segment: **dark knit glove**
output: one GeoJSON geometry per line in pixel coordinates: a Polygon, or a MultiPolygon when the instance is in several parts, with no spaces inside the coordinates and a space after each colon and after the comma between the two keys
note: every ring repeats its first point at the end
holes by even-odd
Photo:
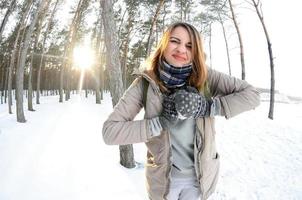
{"type": "Polygon", "coordinates": [[[159,116],[159,120],[163,129],[166,130],[170,127],[168,126],[174,126],[177,122],[178,118],[178,114],[175,107],[174,96],[175,95],[166,95],[164,94],[162,106],[163,107],[161,115],[159,116]]]}
{"type": "Polygon", "coordinates": [[[175,101],[175,107],[177,111],[182,117],[187,118],[196,118],[201,117],[210,116],[211,112],[211,107],[213,102],[212,99],[206,99],[204,95],[198,92],[195,88],[191,87],[187,87],[187,88],[176,91],[174,95],[175,101]]]}

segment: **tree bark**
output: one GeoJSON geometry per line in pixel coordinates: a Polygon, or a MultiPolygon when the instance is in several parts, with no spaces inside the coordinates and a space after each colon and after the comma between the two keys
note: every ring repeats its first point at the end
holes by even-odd
{"type": "Polygon", "coordinates": [[[37,83],[36,94],[36,104],[40,104],[40,91],[41,73],[42,67],[44,55],[46,50],[45,46],[47,38],[51,28],[51,24],[52,24],[55,13],[57,11],[57,7],[60,0],[57,0],[55,4],[48,22],[47,25],[46,32],[45,30],[42,46],[42,53],[39,64],[37,72],[37,83]]]}
{"type": "Polygon", "coordinates": [[[252,2],[255,8],[257,14],[262,26],[267,42],[269,57],[270,63],[271,79],[270,98],[270,104],[268,118],[273,120],[274,115],[274,111],[275,93],[275,79],[274,64],[274,60],[272,48],[272,44],[270,40],[270,39],[266,26],[264,22],[263,14],[262,13],[259,9],[259,3],[261,3],[260,0],[256,3],[255,0],[252,0],[252,2]]]}
{"type": "MultiPolygon", "coordinates": [[[[102,64],[101,63],[101,53],[100,48],[102,32],[102,25],[103,24],[99,23],[99,30],[98,34],[96,30],[96,33],[97,37],[96,37],[95,54],[96,62],[94,66],[95,68],[95,75],[96,73],[95,80],[95,86],[96,100],[96,104],[101,104],[101,96],[100,91],[101,87],[100,78],[100,69],[102,64]]],[[[101,21],[101,13],[100,11],[100,16],[99,21],[101,21]]]]}
{"type": "Polygon", "coordinates": [[[5,85],[4,98],[4,102],[7,103],[7,99],[8,89],[8,81],[9,67],[9,62],[6,70],[5,81],[5,85]]]}
{"type": "Polygon", "coordinates": [[[36,111],[33,109],[32,96],[33,98],[32,83],[32,72],[33,58],[33,54],[31,54],[30,68],[28,78],[28,110],[31,111],[36,111]]]}
{"type": "Polygon", "coordinates": [[[23,8],[24,6],[24,11],[22,15],[21,19],[15,40],[13,49],[10,61],[9,69],[8,74],[8,106],[9,114],[12,114],[12,81],[13,73],[15,65],[17,55],[18,51],[18,43],[21,32],[24,28],[25,24],[25,21],[28,15],[32,4],[32,0],[27,1],[29,2],[24,2],[23,8]]]}
{"type": "Polygon", "coordinates": [[[240,46],[240,55],[241,67],[242,71],[241,76],[242,80],[245,80],[246,75],[245,71],[245,67],[244,50],[243,43],[241,34],[237,21],[236,16],[234,12],[233,6],[231,0],[228,0],[232,16],[232,20],[234,24],[237,34],[240,46]]]}
{"type": "Polygon", "coordinates": [[[44,19],[50,3],[50,1],[47,1],[44,10],[44,12],[41,11],[38,15],[37,25],[36,29],[35,33],[36,32],[34,44],[32,51],[30,64],[29,67],[28,85],[28,110],[31,111],[35,111],[33,108],[33,101],[32,103],[33,95],[32,81],[33,67],[33,56],[34,51],[36,51],[38,47],[38,44],[42,28],[42,24],[43,20],[44,19]]]}
{"type": "Polygon", "coordinates": [[[225,45],[227,55],[228,65],[229,73],[230,77],[232,75],[231,68],[230,57],[229,52],[228,41],[226,36],[226,32],[225,29],[224,24],[219,14],[219,21],[222,27],[224,39],[225,45]]]}
{"type": "Polygon", "coordinates": [[[183,1],[181,0],[180,3],[181,8],[180,9],[180,15],[181,13],[180,20],[183,21],[184,21],[183,16],[183,1]]]}
{"type": "MultiPolygon", "coordinates": [[[[119,50],[117,42],[118,41],[115,21],[114,20],[113,5],[112,0],[101,0],[102,14],[103,23],[104,27],[105,42],[107,53],[107,66],[106,68],[110,71],[109,76],[109,86],[112,97],[112,103],[114,107],[117,104],[123,93],[123,87],[121,67],[119,57],[119,50]]],[[[120,145],[120,164],[127,168],[131,168],[135,167],[133,149],[132,145],[120,145]]]]}
{"type": "Polygon", "coordinates": [[[24,41],[22,46],[20,47],[21,51],[20,61],[16,71],[16,93],[17,101],[16,106],[17,118],[17,122],[21,122],[22,123],[26,122],[25,115],[24,117],[23,100],[23,92],[24,72],[25,63],[26,61],[27,51],[29,47],[30,43],[30,39],[34,28],[38,18],[38,16],[45,4],[48,0],[43,0],[37,5],[37,9],[34,12],[33,18],[29,27],[26,33],[24,41]]]}
{"type": "Polygon", "coordinates": [[[129,48],[130,36],[130,35],[132,31],[133,25],[133,21],[132,17],[134,17],[133,15],[129,15],[128,20],[127,30],[126,35],[121,46],[122,48],[121,64],[121,68],[123,71],[123,84],[125,90],[127,87],[127,57],[129,48]]]}
{"type": "Polygon", "coordinates": [[[11,14],[13,9],[14,9],[16,2],[16,0],[13,0],[8,8],[4,17],[1,24],[0,29],[0,43],[2,40],[2,34],[7,23],[8,19],[11,14]]]}
{"type": "MultiPolygon", "coordinates": [[[[100,81],[101,95],[101,100],[103,100],[103,96],[105,95],[103,95],[105,88],[105,73],[104,66],[105,62],[102,62],[100,68],[100,73],[101,73],[100,77],[100,81]]],[[[103,46],[100,54],[101,56],[101,60],[104,61],[106,60],[105,55],[105,50],[106,48],[104,44],[103,46]]]]}
{"type": "MultiPolygon", "coordinates": [[[[64,64],[62,64],[60,69],[59,80],[59,102],[62,103],[63,101],[63,97],[64,93],[63,95],[64,85],[64,64]]],[[[63,63],[66,62],[64,58],[63,59],[63,63]]],[[[64,55],[65,57],[65,54],[64,55]]]]}
{"type": "Polygon", "coordinates": [[[210,61],[210,66],[212,69],[212,24],[209,24],[209,51],[210,57],[209,55],[210,61]]]}
{"type": "Polygon", "coordinates": [[[6,69],[5,71],[6,66],[5,68],[6,63],[4,62],[5,63],[1,66],[0,67],[0,73],[1,71],[0,76],[0,80],[1,96],[1,104],[3,104],[3,100],[5,87],[5,79],[6,69]]]}
{"type": "Polygon", "coordinates": [[[160,0],[159,2],[153,18],[152,19],[150,30],[149,29],[149,34],[147,42],[147,47],[146,56],[148,57],[150,55],[151,51],[151,49],[153,41],[153,34],[154,30],[157,20],[160,10],[164,3],[164,0],[160,0]]]}

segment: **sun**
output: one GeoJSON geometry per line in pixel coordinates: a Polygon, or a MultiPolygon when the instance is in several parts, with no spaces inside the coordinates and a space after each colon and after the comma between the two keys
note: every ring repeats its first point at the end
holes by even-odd
{"type": "Polygon", "coordinates": [[[91,48],[84,46],[78,46],[74,48],[73,53],[73,62],[75,67],[78,67],[82,69],[86,69],[92,67],[95,61],[94,53],[91,48]]]}

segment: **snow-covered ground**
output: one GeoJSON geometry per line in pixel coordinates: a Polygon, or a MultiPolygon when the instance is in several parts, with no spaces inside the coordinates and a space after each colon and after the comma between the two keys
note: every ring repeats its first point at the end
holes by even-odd
{"type": "MultiPolygon", "coordinates": [[[[108,92],[100,105],[95,104],[95,99],[91,96],[87,99],[82,96],[73,95],[70,101],[58,104],[58,96],[42,97],[40,105],[34,105],[36,112],[25,112],[27,123],[16,123],[16,116],[7,114],[7,105],[0,105],[0,200],[96,200],[104,199],[115,200],[147,200],[145,185],[144,168],[126,169],[119,165],[119,155],[118,146],[106,146],[101,137],[102,124],[112,109],[111,100],[108,92]]],[[[218,117],[216,121],[218,150],[221,156],[221,166],[220,177],[216,191],[212,196],[210,200],[302,200],[302,104],[280,103],[275,103],[275,119],[270,121],[267,117],[268,109],[268,102],[264,102],[255,110],[244,113],[230,120],[218,117]]],[[[144,144],[134,144],[136,161],[144,162],[146,151],[144,144]]],[[[138,116],[142,118],[142,113],[138,116]]]]}

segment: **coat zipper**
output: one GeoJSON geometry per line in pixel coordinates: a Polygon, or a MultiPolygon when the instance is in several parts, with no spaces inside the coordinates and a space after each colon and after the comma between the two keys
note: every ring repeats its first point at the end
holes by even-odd
{"type": "Polygon", "coordinates": [[[167,161],[167,169],[166,178],[167,182],[166,186],[166,190],[164,194],[164,198],[165,200],[167,195],[168,195],[170,184],[171,172],[172,160],[171,162],[172,154],[172,148],[170,140],[170,132],[167,131],[167,138],[169,147],[169,151],[167,161]]]}
{"type": "MultiPolygon", "coordinates": [[[[200,136],[202,141],[201,149],[199,150],[198,148],[197,158],[198,160],[197,161],[199,173],[198,181],[200,186],[202,199],[203,199],[204,191],[204,189],[201,183],[201,181],[200,181],[203,175],[202,173],[201,166],[202,163],[200,163],[200,157],[204,150],[205,144],[205,137],[203,136],[201,131],[198,132],[200,132],[200,136]]],[[[198,126],[197,124],[197,128],[200,130],[201,130],[198,126]]]]}

